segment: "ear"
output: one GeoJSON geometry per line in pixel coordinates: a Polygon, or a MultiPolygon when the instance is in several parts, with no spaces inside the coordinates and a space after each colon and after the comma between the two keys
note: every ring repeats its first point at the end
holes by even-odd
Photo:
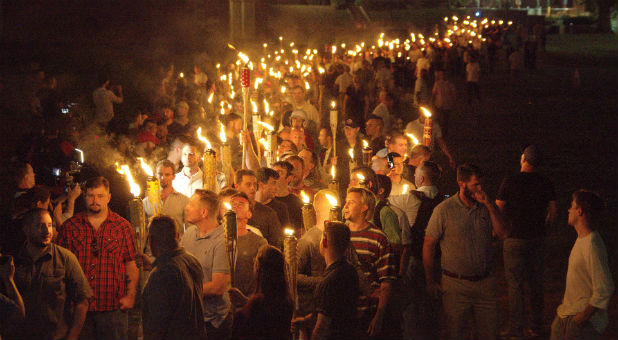
{"type": "Polygon", "coordinates": [[[247,214],[248,217],[246,218],[251,219],[252,217],[252,212],[249,210],[247,213],[247,214]]]}

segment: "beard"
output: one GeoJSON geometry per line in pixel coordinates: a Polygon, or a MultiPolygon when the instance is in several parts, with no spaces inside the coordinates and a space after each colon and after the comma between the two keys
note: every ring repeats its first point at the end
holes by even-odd
{"type": "Polygon", "coordinates": [[[464,190],[463,192],[464,196],[473,202],[477,202],[477,201],[474,196],[474,193],[470,190],[469,190],[467,186],[464,186],[464,190]]]}
{"type": "Polygon", "coordinates": [[[89,205],[87,209],[88,211],[89,212],[93,214],[97,214],[101,212],[101,206],[97,205],[89,205]]]}

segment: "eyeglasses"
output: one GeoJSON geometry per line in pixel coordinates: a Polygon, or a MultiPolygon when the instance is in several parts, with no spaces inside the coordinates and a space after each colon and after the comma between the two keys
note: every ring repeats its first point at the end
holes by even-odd
{"type": "Polygon", "coordinates": [[[92,254],[93,252],[94,257],[98,257],[99,253],[97,242],[96,238],[93,238],[91,245],[92,249],[92,254]]]}

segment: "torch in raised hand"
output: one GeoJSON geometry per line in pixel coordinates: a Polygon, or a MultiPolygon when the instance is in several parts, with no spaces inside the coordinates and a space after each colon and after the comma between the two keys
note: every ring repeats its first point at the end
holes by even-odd
{"type": "MultiPolygon", "coordinates": [[[[247,130],[249,103],[250,77],[250,70],[247,66],[249,59],[244,53],[240,52],[239,56],[245,64],[240,72],[240,79],[242,88],[243,102],[243,131],[247,130]]],[[[243,143],[242,168],[246,169],[247,147],[246,143],[243,143]]]]}

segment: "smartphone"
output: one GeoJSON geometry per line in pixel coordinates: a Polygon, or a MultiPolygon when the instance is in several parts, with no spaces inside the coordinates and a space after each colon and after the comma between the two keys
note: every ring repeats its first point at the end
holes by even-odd
{"type": "Polygon", "coordinates": [[[390,154],[388,154],[387,157],[387,161],[388,167],[389,169],[393,169],[394,167],[394,163],[393,156],[390,154]]]}

